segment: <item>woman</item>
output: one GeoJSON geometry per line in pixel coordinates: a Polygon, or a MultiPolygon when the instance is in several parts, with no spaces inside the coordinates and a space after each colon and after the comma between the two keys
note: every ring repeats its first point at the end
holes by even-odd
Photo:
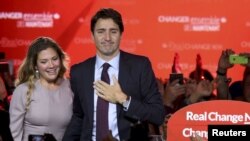
{"type": "Polygon", "coordinates": [[[19,69],[16,84],[16,89],[14,90],[10,105],[10,127],[12,135],[15,141],[28,141],[29,135],[43,135],[46,133],[50,133],[55,137],[57,141],[61,140],[67,125],[69,123],[72,113],[72,108],[73,94],[70,88],[69,80],[64,77],[66,70],[67,72],[66,61],[67,57],[60,47],[55,41],[50,38],[46,37],[39,37],[32,42],[30,46],[26,57],[19,69]]]}

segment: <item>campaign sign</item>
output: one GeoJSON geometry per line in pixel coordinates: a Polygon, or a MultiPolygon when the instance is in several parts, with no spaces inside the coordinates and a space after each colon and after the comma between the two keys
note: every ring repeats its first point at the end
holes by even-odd
{"type": "Polygon", "coordinates": [[[168,121],[167,126],[167,141],[190,141],[192,137],[197,137],[203,141],[213,141],[226,139],[230,138],[235,139],[240,139],[241,141],[250,140],[250,103],[238,101],[228,100],[212,100],[210,101],[200,102],[185,107],[179,110],[172,115],[168,121]]]}

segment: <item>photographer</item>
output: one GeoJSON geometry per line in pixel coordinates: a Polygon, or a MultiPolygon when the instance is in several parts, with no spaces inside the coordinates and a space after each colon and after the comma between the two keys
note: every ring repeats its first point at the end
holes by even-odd
{"type": "Polygon", "coordinates": [[[250,91],[249,93],[250,87],[250,70],[249,72],[250,66],[250,54],[248,53],[239,53],[237,56],[235,53],[232,49],[225,49],[227,50],[223,50],[218,63],[217,75],[216,79],[217,85],[217,95],[218,99],[232,99],[232,97],[230,93],[229,92],[229,85],[231,81],[231,79],[227,77],[227,70],[233,67],[235,63],[236,64],[239,64],[244,67],[245,67],[245,69],[243,77],[243,81],[242,85],[244,96],[244,100],[242,101],[250,101],[250,91]],[[231,60],[230,58],[231,55],[231,60]]]}

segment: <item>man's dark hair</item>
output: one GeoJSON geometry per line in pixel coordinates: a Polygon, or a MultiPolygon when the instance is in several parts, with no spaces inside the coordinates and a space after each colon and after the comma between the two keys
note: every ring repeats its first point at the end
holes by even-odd
{"type": "Polygon", "coordinates": [[[121,14],[117,11],[111,8],[103,8],[98,11],[97,12],[92,18],[91,21],[91,32],[94,33],[94,29],[97,21],[100,19],[112,19],[119,27],[121,33],[123,33],[124,29],[124,27],[121,14]]]}

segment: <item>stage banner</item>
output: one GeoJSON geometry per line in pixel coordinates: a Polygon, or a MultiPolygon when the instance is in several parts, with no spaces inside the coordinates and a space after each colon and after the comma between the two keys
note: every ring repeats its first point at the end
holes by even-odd
{"type": "Polygon", "coordinates": [[[242,141],[249,140],[250,134],[250,103],[238,101],[226,100],[213,100],[211,101],[201,102],[187,106],[179,110],[170,117],[167,124],[167,141],[190,141],[192,137],[195,137],[202,141],[213,140],[213,141],[227,139],[231,138],[234,139],[239,139],[242,141]]]}
{"type": "MultiPolygon", "coordinates": [[[[196,59],[199,54],[202,64],[202,68],[210,72],[215,78],[219,59],[223,50],[230,48],[234,50],[236,54],[250,51],[250,15],[249,0],[163,0],[159,1],[151,0],[58,0],[2,0],[0,6],[0,54],[6,54],[1,57],[8,61],[11,69],[11,74],[15,78],[18,68],[22,63],[31,42],[38,37],[43,36],[47,36],[53,38],[60,45],[70,58],[69,66],[79,63],[95,55],[96,48],[92,38],[92,34],[90,30],[90,22],[93,15],[101,8],[111,8],[115,9],[121,13],[125,29],[122,38],[120,45],[121,50],[131,53],[146,56],[150,59],[156,77],[166,82],[169,78],[169,74],[172,73],[172,67],[176,53],[179,57],[179,70],[187,79],[191,72],[196,70],[196,59]]],[[[233,79],[232,81],[242,80],[242,78],[245,67],[237,64],[227,71],[227,76],[233,79]]]]}

